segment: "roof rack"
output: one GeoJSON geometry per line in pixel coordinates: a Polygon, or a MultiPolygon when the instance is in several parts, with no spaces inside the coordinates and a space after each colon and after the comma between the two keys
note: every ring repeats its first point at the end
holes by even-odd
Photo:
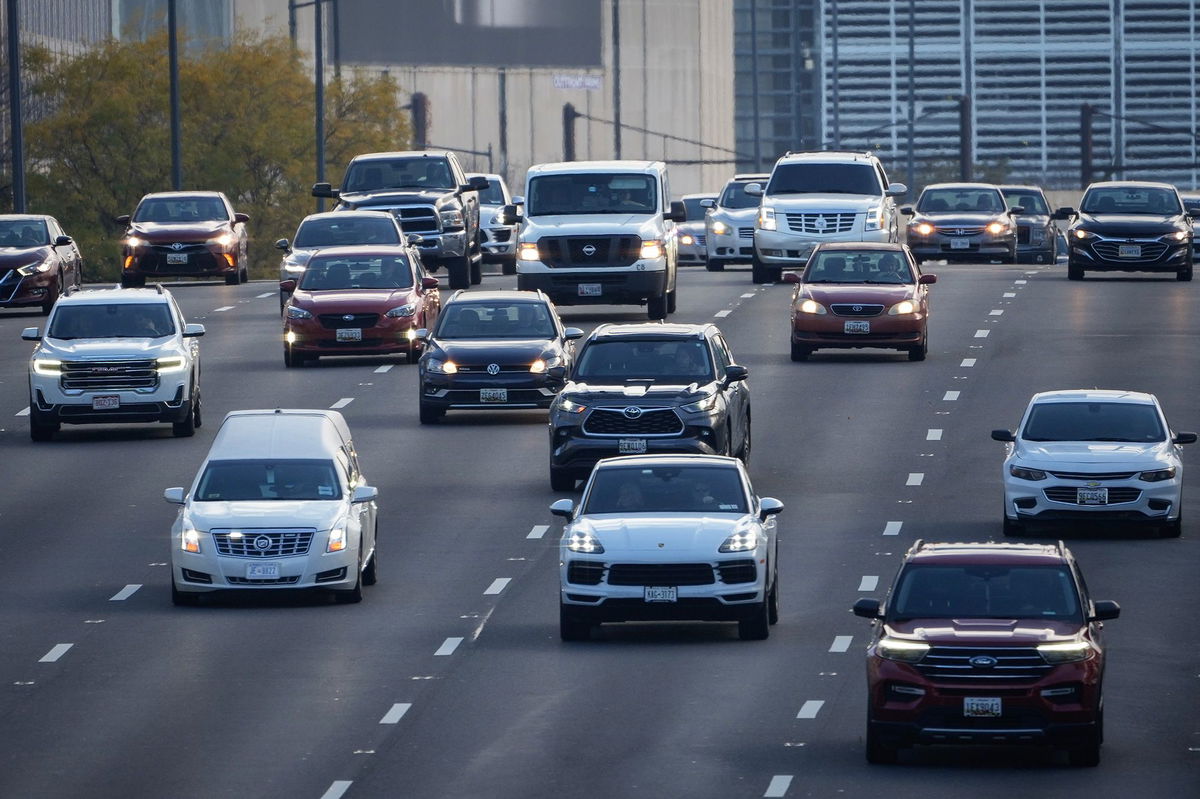
{"type": "Polygon", "coordinates": [[[826,150],[789,150],[785,152],[784,156],[800,155],[807,154],[818,154],[822,155],[839,154],[859,155],[869,157],[874,157],[873,151],[826,150]]]}
{"type": "Polygon", "coordinates": [[[155,283],[154,285],[157,293],[161,295],[165,293],[164,286],[160,283],[155,283]]]}

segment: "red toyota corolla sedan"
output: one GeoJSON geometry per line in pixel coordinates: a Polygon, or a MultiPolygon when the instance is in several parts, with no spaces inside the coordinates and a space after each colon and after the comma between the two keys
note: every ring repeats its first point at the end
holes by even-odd
{"type": "Polygon", "coordinates": [[[889,348],[907,351],[910,361],[924,360],[928,351],[927,322],[929,311],[928,285],[936,282],[936,275],[921,273],[908,247],[898,243],[841,242],[818,245],[802,273],[786,273],[783,280],[796,284],[792,300],[791,323],[791,359],[802,362],[815,350],[823,348],[889,348]]]}
{"type": "Polygon", "coordinates": [[[286,367],[298,367],[321,356],[406,353],[409,363],[417,361],[423,345],[415,336],[416,329],[433,327],[440,309],[438,281],[426,273],[418,256],[410,246],[358,246],[323,249],[312,256],[299,280],[281,281],[281,291],[293,293],[284,312],[284,358],[286,367]]]}

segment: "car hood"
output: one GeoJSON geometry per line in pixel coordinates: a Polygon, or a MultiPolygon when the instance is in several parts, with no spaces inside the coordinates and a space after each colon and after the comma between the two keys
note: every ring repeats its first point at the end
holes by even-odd
{"type": "Polygon", "coordinates": [[[810,298],[824,305],[832,303],[854,303],[891,305],[913,297],[915,287],[911,284],[899,285],[873,285],[851,284],[847,285],[805,284],[801,290],[801,297],[810,298]]]}
{"type": "Polygon", "coordinates": [[[197,530],[206,531],[214,529],[231,528],[245,530],[268,528],[314,528],[318,530],[328,530],[346,514],[346,503],[340,500],[323,501],[270,500],[266,501],[242,501],[190,502],[186,511],[187,518],[197,530]]]}
{"type": "Polygon", "coordinates": [[[565,235],[588,236],[608,236],[617,233],[641,233],[643,238],[652,239],[661,237],[661,217],[657,214],[635,213],[611,213],[613,214],[545,216],[527,218],[520,237],[525,241],[533,241],[542,236],[565,235]]]}
{"type": "Polygon", "coordinates": [[[694,220],[676,224],[675,228],[678,233],[688,233],[693,235],[705,233],[706,225],[705,220],[694,220]]]}
{"type": "Polygon", "coordinates": [[[453,196],[454,190],[450,188],[433,188],[431,189],[391,190],[383,190],[360,192],[343,192],[339,194],[340,203],[350,205],[360,209],[368,209],[373,206],[380,206],[387,207],[395,205],[428,204],[439,204],[446,199],[448,194],[453,196]]]}
{"type": "Polygon", "coordinates": [[[622,515],[606,514],[579,517],[567,530],[571,532],[589,532],[601,542],[605,549],[605,558],[611,560],[624,552],[656,553],[655,560],[667,559],[674,560],[682,556],[698,558],[703,562],[712,560],[723,542],[735,531],[752,522],[751,518],[740,514],[717,515],[662,513],[635,513],[622,515]]]}
{"type": "Polygon", "coordinates": [[[139,222],[131,224],[129,232],[148,241],[158,243],[169,242],[203,240],[228,230],[231,225],[226,221],[205,221],[191,224],[177,223],[167,223],[139,222]]]}
{"type": "Polygon", "coordinates": [[[920,213],[920,219],[940,227],[982,227],[1004,215],[998,212],[976,213],[965,213],[954,212],[950,213],[920,213]]]}
{"type": "Polygon", "coordinates": [[[607,401],[624,404],[636,402],[642,405],[676,405],[678,399],[685,396],[704,393],[698,384],[648,384],[643,383],[629,384],[615,384],[572,382],[563,389],[562,394],[576,400],[584,398],[591,403],[607,401]]]}
{"type": "Polygon", "coordinates": [[[51,356],[75,360],[101,360],[144,359],[155,358],[163,355],[171,337],[145,338],[119,338],[61,339],[43,338],[37,352],[40,357],[51,356]]]}
{"type": "Polygon", "coordinates": [[[1016,449],[1014,457],[1019,458],[1023,465],[1035,465],[1049,469],[1056,464],[1094,465],[1098,471],[1109,471],[1122,464],[1129,464],[1131,470],[1168,459],[1172,444],[1168,442],[1147,444],[1127,442],[1032,442],[1023,440],[1016,449]]]}
{"type": "Polygon", "coordinates": [[[555,341],[546,339],[490,339],[486,340],[436,339],[431,344],[443,352],[445,356],[458,363],[473,363],[497,361],[512,362],[533,361],[553,347],[555,341]]]}
{"type": "Polygon", "coordinates": [[[293,295],[292,304],[315,314],[336,313],[384,313],[390,309],[415,302],[416,298],[415,291],[410,287],[393,289],[365,289],[312,291],[298,289],[293,295]]]}
{"type": "Polygon", "coordinates": [[[1049,216],[1044,214],[1032,214],[1026,213],[1013,217],[1018,225],[1031,226],[1045,226],[1051,221],[1049,216]]]}
{"type": "Polygon", "coordinates": [[[0,270],[20,267],[41,262],[52,253],[49,245],[34,247],[0,247],[0,270]]]}
{"type": "Polygon", "coordinates": [[[1180,217],[1171,215],[1163,216],[1107,214],[1080,214],[1079,226],[1108,235],[1134,237],[1151,237],[1189,228],[1180,217]]]}
{"type": "Polygon", "coordinates": [[[880,205],[883,201],[881,196],[813,193],[804,194],[780,194],[763,199],[763,204],[782,207],[789,211],[805,211],[835,213],[862,213],[872,207],[880,205]]]}
{"type": "Polygon", "coordinates": [[[1067,620],[1059,621],[1040,618],[1016,619],[961,618],[957,619],[932,618],[888,622],[884,628],[884,635],[922,641],[933,644],[977,645],[981,644],[1022,645],[1077,639],[1081,631],[1080,622],[1067,620]]]}
{"type": "Polygon", "coordinates": [[[714,221],[721,221],[732,226],[740,225],[753,224],[758,217],[759,209],[756,205],[755,207],[735,209],[722,208],[714,209],[709,218],[714,221]]]}

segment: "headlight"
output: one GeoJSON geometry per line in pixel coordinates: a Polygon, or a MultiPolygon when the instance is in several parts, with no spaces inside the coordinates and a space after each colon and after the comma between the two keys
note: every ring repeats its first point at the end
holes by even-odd
{"type": "Polygon", "coordinates": [[[662,242],[658,240],[642,240],[641,247],[639,254],[639,259],[654,259],[662,257],[664,252],[662,242]]]}
{"type": "Polygon", "coordinates": [[[758,219],[758,225],[760,229],[773,231],[777,230],[776,216],[774,208],[764,206],[760,208],[758,219]]]}
{"type": "Polygon", "coordinates": [[[529,370],[531,373],[538,374],[545,373],[547,369],[562,365],[563,359],[560,355],[555,355],[545,359],[540,358],[531,363],[529,370]]]}
{"type": "Polygon", "coordinates": [[[301,272],[305,269],[306,265],[304,262],[300,262],[291,258],[286,258],[282,264],[283,268],[286,272],[293,273],[301,272]]]}
{"type": "Polygon", "coordinates": [[[883,206],[869,208],[866,214],[864,230],[878,230],[882,228],[883,224],[883,206]]]}
{"type": "Polygon", "coordinates": [[[35,374],[46,376],[59,376],[61,373],[61,360],[40,358],[32,360],[32,367],[35,374]]]}
{"type": "Polygon", "coordinates": [[[917,309],[917,304],[910,300],[904,300],[892,306],[888,311],[888,315],[909,315],[915,313],[917,309]]]}
{"type": "Polygon", "coordinates": [[[679,237],[679,241],[681,244],[690,246],[690,245],[694,244],[695,240],[691,234],[684,233],[679,237]]]}
{"type": "Polygon", "coordinates": [[[728,537],[721,545],[717,551],[724,553],[752,551],[757,548],[759,537],[758,533],[753,527],[745,530],[735,532],[728,537]]]}
{"type": "Polygon", "coordinates": [[[347,536],[344,524],[339,524],[330,530],[326,550],[328,552],[333,552],[344,551],[347,547],[347,536]]]}
{"type": "Polygon", "coordinates": [[[1076,239],[1081,241],[1096,238],[1096,234],[1081,228],[1077,228],[1071,231],[1071,236],[1076,239]]]}
{"type": "Polygon", "coordinates": [[[921,236],[928,236],[933,234],[936,228],[931,224],[927,222],[922,222],[910,226],[911,230],[912,231],[921,236]]]}
{"type": "Polygon", "coordinates": [[[725,235],[731,231],[730,227],[723,222],[717,220],[712,221],[710,226],[711,230],[714,235],[725,235]]]}
{"type": "Polygon", "coordinates": [[[1046,479],[1046,472],[1042,470],[1028,468],[1015,465],[1010,466],[1010,474],[1019,479],[1034,481],[1046,479]]]}
{"type": "Polygon", "coordinates": [[[1191,235],[1191,233],[1186,231],[1175,231],[1177,232],[1170,233],[1160,237],[1160,240],[1169,243],[1176,243],[1187,240],[1191,235]]]}
{"type": "Polygon", "coordinates": [[[929,649],[929,644],[922,642],[885,637],[878,642],[877,651],[880,656],[886,659],[910,663],[920,662],[929,649]]]}
{"type": "Polygon", "coordinates": [[[1072,641],[1059,643],[1039,644],[1036,649],[1046,662],[1050,664],[1056,664],[1080,661],[1090,657],[1092,650],[1091,644],[1086,641],[1072,641]]]}
{"type": "Polygon", "coordinates": [[[583,533],[571,533],[566,540],[566,546],[569,551],[595,554],[604,553],[604,548],[597,538],[590,533],[585,532],[583,533]]]}
{"type": "Polygon", "coordinates": [[[22,276],[30,276],[36,273],[43,273],[49,270],[52,264],[52,259],[48,258],[42,261],[17,268],[16,271],[22,276]]]}
{"type": "Polygon", "coordinates": [[[805,299],[796,307],[800,313],[822,315],[824,315],[828,312],[824,306],[812,299],[805,299]]]}
{"type": "Polygon", "coordinates": [[[137,236],[131,235],[124,240],[124,245],[130,249],[134,249],[146,245],[147,241],[137,236]]]}
{"type": "Polygon", "coordinates": [[[216,245],[223,248],[231,246],[235,240],[233,235],[229,232],[225,232],[207,240],[206,244],[211,245],[216,245]]]}
{"type": "Polygon", "coordinates": [[[159,373],[169,373],[183,371],[186,367],[186,361],[184,357],[180,356],[159,357],[156,361],[157,369],[159,373]]]}
{"type": "Polygon", "coordinates": [[[310,319],[314,317],[310,312],[297,306],[290,305],[287,307],[286,316],[290,319],[310,319]]]}
{"type": "Polygon", "coordinates": [[[1009,231],[1009,227],[1008,223],[999,221],[993,221],[986,226],[986,229],[989,234],[996,235],[1007,233],[1009,231]]]}
{"type": "Polygon", "coordinates": [[[1147,482],[1156,482],[1170,480],[1176,476],[1176,470],[1174,466],[1166,469],[1146,471],[1139,474],[1138,479],[1147,482]]]}
{"type": "Polygon", "coordinates": [[[493,213],[486,224],[491,227],[499,226],[503,225],[500,212],[496,211],[498,212],[493,213]]]}
{"type": "Polygon", "coordinates": [[[1042,243],[1045,239],[1045,231],[1042,227],[1032,226],[1030,229],[1030,243],[1042,243]]]}
{"type": "Polygon", "coordinates": [[[701,413],[710,411],[716,406],[718,395],[714,393],[699,400],[691,403],[680,406],[680,410],[693,413],[701,413]]]}
{"type": "Polygon", "coordinates": [[[456,374],[458,370],[457,366],[452,360],[442,360],[431,358],[426,363],[426,370],[432,373],[439,374],[456,374]]]}
{"type": "Polygon", "coordinates": [[[461,228],[464,224],[462,209],[450,209],[448,210],[443,210],[439,212],[441,223],[444,228],[461,228]]]}
{"type": "Polygon", "coordinates": [[[180,544],[181,550],[187,552],[197,554],[201,552],[201,534],[186,522],[181,531],[180,544]]]}
{"type": "Polygon", "coordinates": [[[580,414],[586,411],[587,407],[568,398],[560,396],[557,407],[561,411],[573,414],[580,414]]]}
{"type": "Polygon", "coordinates": [[[540,260],[538,249],[538,244],[535,242],[519,242],[517,256],[519,260],[530,261],[536,261],[540,260]]]}
{"type": "Polygon", "coordinates": [[[407,304],[402,306],[391,309],[385,313],[385,317],[392,318],[412,317],[416,312],[416,304],[407,304]]]}

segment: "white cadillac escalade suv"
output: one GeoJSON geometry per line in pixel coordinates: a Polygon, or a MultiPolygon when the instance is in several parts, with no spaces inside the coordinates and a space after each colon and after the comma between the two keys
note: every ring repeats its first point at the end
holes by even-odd
{"type": "Polygon", "coordinates": [[[784,268],[801,268],[816,245],[823,242],[846,241],[894,242],[900,241],[900,225],[895,200],[909,191],[904,184],[889,182],[880,160],[869,153],[833,152],[789,152],[777,161],[766,186],[751,183],[745,187],[746,195],[762,197],[754,233],[753,279],[756,283],[778,281],[784,268]]]}

